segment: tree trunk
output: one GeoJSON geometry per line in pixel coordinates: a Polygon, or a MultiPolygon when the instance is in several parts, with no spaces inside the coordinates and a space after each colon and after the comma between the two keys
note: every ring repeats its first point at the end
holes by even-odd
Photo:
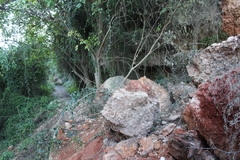
{"type": "Polygon", "coordinates": [[[101,83],[101,78],[102,80],[101,73],[101,68],[99,62],[99,60],[97,60],[96,63],[94,77],[95,75],[95,80],[97,89],[100,87],[101,83]]]}
{"type": "MultiPolygon", "coordinates": [[[[96,53],[95,70],[94,76],[95,76],[96,87],[99,88],[101,84],[102,80],[101,65],[100,61],[102,56],[102,46],[100,46],[97,51],[96,53]]],[[[103,41],[103,16],[101,12],[99,12],[98,15],[98,19],[97,23],[98,27],[97,33],[98,31],[98,39],[101,44],[103,41]]],[[[101,0],[98,0],[100,5],[99,8],[102,8],[101,0]]]]}

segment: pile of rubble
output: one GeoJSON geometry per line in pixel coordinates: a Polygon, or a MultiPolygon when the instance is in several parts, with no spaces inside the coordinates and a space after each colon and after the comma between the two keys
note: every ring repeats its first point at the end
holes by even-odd
{"type": "MultiPolygon", "coordinates": [[[[193,80],[192,84],[182,83],[174,85],[170,83],[166,89],[145,77],[143,77],[138,80],[131,80],[123,87],[115,90],[105,104],[100,116],[96,119],[72,126],[62,128],[59,132],[58,139],[62,141],[59,147],[54,147],[49,159],[66,160],[94,159],[99,160],[123,160],[121,159],[133,160],[137,159],[144,160],[170,160],[177,159],[182,160],[207,159],[211,160],[218,159],[224,160],[229,159],[235,160],[240,159],[240,119],[239,121],[240,109],[240,36],[228,38],[230,39],[218,44],[213,44],[194,57],[192,63],[187,68],[190,76],[193,80]],[[178,107],[172,107],[173,103],[178,103],[178,107]]],[[[98,99],[101,99],[101,95],[97,95],[98,99]]]]}

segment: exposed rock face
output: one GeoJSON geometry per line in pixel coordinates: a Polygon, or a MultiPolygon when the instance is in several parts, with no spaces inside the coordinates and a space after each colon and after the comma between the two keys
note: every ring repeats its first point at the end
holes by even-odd
{"type": "Polygon", "coordinates": [[[176,129],[170,137],[168,147],[169,152],[173,157],[177,159],[192,160],[215,160],[218,158],[209,151],[200,149],[204,147],[204,145],[201,139],[197,133],[196,131],[186,131],[182,129],[176,129]]]}
{"type": "Polygon", "coordinates": [[[135,81],[130,81],[125,87],[125,89],[120,89],[115,91],[112,96],[107,102],[104,108],[101,112],[105,119],[109,121],[111,129],[118,132],[130,137],[139,136],[145,136],[148,132],[153,126],[154,121],[158,115],[162,108],[166,108],[170,103],[169,97],[167,92],[164,88],[148,79],[143,77],[139,80],[135,81]]]}
{"type": "Polygon", "coordinates": [[[233,37],[229,37],[227,40],[217,44],[213,44],[205,49],[200,53],[194,56],[193,61],[192,59],[192,64],[187,66],[187,70],[189,74],[189,76],[193,78],[194,82],[198,84],[200,84],[207,81],[212,79],[216,76],[220,76],[227,72],[228,71],[239,66],[240,64],[240,36],[237,36],[233,37]]]}
{"type": "Polygon", "coordinates": [[[222,29],[227,33],[230,35],[235,35],[240,34],[240,1],[238,0],[222,0],[222,4],[221,7],[223,12],[222,17],[222,29]]]}
{"type": "Polygon", "coordinates": [[[221,160],[231,159],[235,160],[240,159],[240,145],[239,147],[240,139],[240,123],[239,119],[240,111],[239,112],[240,104],[240,68],[237,68],[219,78],[216,78],[215,81],[210,82],[200,85],[191,102],[189,106],[185,108],[184,114],[184,118],[189,128],[197,131],[205,138],[210,146],[214,148],[214,152],[221,160]]]}

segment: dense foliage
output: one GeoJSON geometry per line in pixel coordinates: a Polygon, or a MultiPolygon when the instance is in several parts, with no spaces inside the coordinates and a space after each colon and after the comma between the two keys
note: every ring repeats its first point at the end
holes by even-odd
{"type": "Polygon", "coordinates": [[[14,14],[11,23],[17,24],[22,29],[20,33],[28,33],[25,38],[29,39],[29,35],[34,35],[39,38],[34,40],[44,39],[49,45],[51,49],[57,56],[60,67],[73,76],[82,87],[86,86],[88,87],[99,86],[106,79],[111,76],[118,75],[130,76],[132,78],[136,78],[147,74],[151,78],[155,79],[162,74],[161,78],[172,73],[175,74],[181,70],[180,64],[187,62],[177,61],[173,54],[183,52],[189,49],[196,49],[209,43],[211,37],[215,37],[212,41],[218,41],[221,33],[220,27],[219,10],[218,1],[196,0],[181,1],[177,0],[158,0],[148,1],[142,0],[138,1],[130,0],[110,0],[106,1],[98,0],[73,0],[69,1],[61,0],[20,0],[11,2],[9,1],[2,5],[4,18],[3,22],[9,17],[9,13],[14,14]],[[157,63],[149,63],[151,56],[157,59],[157,63]],[[148,74],[148,70],[154,70],[152,73],[148,74]]]}
{"type": "Polygon", "coordinates": [[[27,96],[32,96],[40,94],[42,91],[41,87],[46,81],[47,76],[46,75],[46,62],[45,64],[46,59],[41,52],[46,52],[43,50],[38,49],[38,50],[28,46],[27,47],[23,46],[18,46],[20,47],[14,47],[6,51],[2,51],[0,56],[1,58],[0,62],[1,68],[2,78],[1,76],[2,82],[2,84],[6,84],[0,88],[2,88],[2,89],[7,86],[11,89],[11,91],[17,92],[27,96]]]}

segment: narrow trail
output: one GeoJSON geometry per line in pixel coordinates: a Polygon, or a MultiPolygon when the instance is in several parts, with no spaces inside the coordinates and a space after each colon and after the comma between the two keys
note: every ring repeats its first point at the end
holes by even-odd
{"type": "Polygon", "coordinates": [[[70,98],[70,95],[69,95],[64,87],[59,85],[56,85],[54,88],[54,93],[53,91],[52,96],[59,98],[59,99],[70,98]]]}
{"type": "Polygon", "coordinates": [[[68,105],[70,103],[71,99],[70,95],[69,94],[66,90],[64,86],[58,85],[57,84],[54,88],[54,93],[53,91],[52,96],[56,97],[56,99],[57,99],[63,103],[63,104],[68,105]]]}

